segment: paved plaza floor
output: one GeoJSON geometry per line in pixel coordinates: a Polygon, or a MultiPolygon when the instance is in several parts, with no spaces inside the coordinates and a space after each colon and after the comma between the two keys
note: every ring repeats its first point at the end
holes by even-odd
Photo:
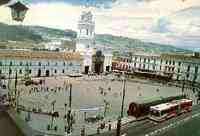
{"type": "MultiPolygon", "coordinates": [[[[85,77],[73,78],[66,77],[48,78],[41,78],[45,80],[45,84],[36,87],[39,89],[37,91],[33,91],[34,86],[27,87],[20,85],[18,86],[18,90],[20,90],[20,95],[19,104],[24,106],[30,109],[34,108],[38,109],[39,107],[43,111],[51,111],[52,109],[51,103],[55,100],[55,110],[59,112],[60,116],[58,119],[55,119],[54,124],[58,126],[58,132],[63,135],[64,129],[65,120],[63,119],[65,112],[65,108],[64,104],[67,103],[68,105],[69,97],[69,83],[72,83],[72,114],[74,115],[76,122],[74,125],[74,130],[73,134],[77,136],[80,134],[80,131],[84,124],[87,134],[95,133],[100,122],[94,123],[85,123],[84,118],[84,109],[96,108],[100,110],[88,110],[86,116],[91,116],[99,114],[103,116],[104,114],[105,99],[110,105],[109,109],[106,113],[106,123],[109,119],[114,122],[120,114],[122,98],[123,81],[114,80],[110,77],[105,77],[97,76],[93,77],[83,76],[85,77]],[[44,91],[47,86],[49,91],[44,91]]],[[[172,96],[182,94],[181,88],[165,85],[167,84],[161,84],[151,81],[144,80],[138,79],[134,79],[134,81],[127,81],[126,84],[125,105],[124,110],[124,115],[127,116],[126,112],[128,108],[129,103],[133,101],[137,101],[143,99],[152,99],[157,97],[161,97],[172,96]]],[[[50,124],[51,120],[49,116],[45,115],[31,114],[31,120],[29,123],[34,130],[47,131],[47,124],[50,124]]],[[[184,90],[191,98],[195,100],[195,94],[191,93],[191,90],[184,90]]],[[[28,113],[22,112],[21,116],[24,118],[28,113]]],[[[38,78],[33,80],[39,80],[38,78]]]]}

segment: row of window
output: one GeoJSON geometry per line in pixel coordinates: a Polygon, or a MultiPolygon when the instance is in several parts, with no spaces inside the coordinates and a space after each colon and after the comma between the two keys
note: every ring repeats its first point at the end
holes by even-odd
{"type": "MultiPolygon", "coordinates": [[[[165,64],[174,65],[175,65],[175,60],[165,60],[165,64]]],[[[146,62],[150,63],[151,59],[149,58],[143,58],[144,61],[142,62],[146,63],[146,62]]],[[[141,57],[135,57],[134,61],[135,60],[136,63],[139,58],[139,63],[140,61],[141,63],[142,59],[141,57]]],[[[120,59],[124,62],[131,62],[131,60],[129,59],[120,59]]],[[[156,62],[156,58],[154,58],[152,59],[155,64],[156,62]]],[[[163,63],[163,59],[160,60],[161,64],[163,63]]],[[[181,66],[181,62],[178,62],[178,65],[181,66]]]]}
{"type": "MultiPolygon", "coordinates": [[[[174,73],[175,67],[168,67],[166,65],[164,70],[167,71],[173,71],[174,73]]],[[[142,68],[145,69],[151,67],[148,65],[143,64],[143,66],[140,62],[138,66],[140,67],[138,68],[142,68]]],[[[191,68],[191,67],[189,64],[187,67],[187,72],[190,72],[191,68]]],[[[198,73],[199,67],[197,66],[195,66],[195,73],[198,73]]],[[[134,63],[134,67],[136,68],[137,67],[137,63],[134,63]]],[[[155,70],[155,65],[153,65],[153,70],[155,70]]],[[[178,73],[180,73],[180,68],[178,68],[178,73]]],[[[162,70],[162,66],[160,66],[160,70],[162,70]]],[[[124,67],[123,65],[122,67],[124,67]]]]}
{"type": "MultiPolygon", "coordinates": [[[[27,61],[25,65],[28,66],[32,66],[32,65],[31,61],[29,64],[27,61]]],[[[13,62],[11,61],[10,60],[9,66],[13,66],[13,62]]],[[[69,66],[73,66],[73,64],[71,61],[68,65],[69,66]]],[[[42,63],[40,62],[38,62],[38,66],[42,66],[42,63]]],[[[0,61],[0,66],[3,66],[3,62],[0,61]]],[[[51,63],[47,62],[46,66],[50,66],[50,64],[51,63]]],[[[20,62],[19,65],[22,66],[23,66],[23,62],[20,62]]],[[[64,62],[63,61],[63,66],[66,66],[67,64],[64,62]]],[[[58,66],[58,64],[56,61],[54,65],[57,66],[58,66]]],[[[80,65],[81,67],[81,64],[80,65]]]]}
{"type": "MultiPolygon", "coordinates": [[[[166,59],[165,64],[174,65],[175,65],[175,60],[167,60],[166,59]]],[[[146,62],[150,63],[151,59],[149,57],[148,59],[146,58],[145,57],[143,62],[146,63],[146,62]]],[[[160,61],[161,65],[163,63],[163,59],[161,59],[160,61]]],[[[153,62],[156,63],[156,59],[154,57],[153,62]]],[[[140,58],[139,61],[140,63],[142,60],[142,58],[140,58]]],[[[181,62],[178,62],[179,67],[181,64],[181,62]]],[[[137,57],[135,57],[135,61],[137,61],[137,57]]]]}
{"type": "MultiPolygon", "coordinates": [[[[31,74],[32,72],[32,70],[30,68],[29,70],[25,69],[24,72],[24,73],[28,72],[26,73],[31,74]]],[[[14,70],[10,69],[9,72],[10,76],[14,71],[15,74],[16,70],[14,70]]],[[[18,73],[21,74],[23,73],[23,70],[21,69],[20,68],[18,73]]],[[[54,71],[55,75],[57,73],[57,69],[55,69],[54,71]]],[[[65,71],[66,70],[62,69],[62,73],[65,73],[65,71]]],[[[0,74],[3,74],[1,68],[0,70],[0,74]]],[[[46,70],[46,72],[48,71],[50,70],[46,70]]],[[[41,71],[41,70],[40,69],[40,71],[41,71]]]]}

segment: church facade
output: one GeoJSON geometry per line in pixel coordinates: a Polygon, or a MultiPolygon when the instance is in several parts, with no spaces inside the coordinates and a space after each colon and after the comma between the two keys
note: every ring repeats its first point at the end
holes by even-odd
{"type": "Polygon", "coordinates": [[[83,73],[87,74],[90,73],[94,73],[98,74],[111,71],[112,61],[112,53],[110,52],[106,52],[100,49],[96,49],[95,46],[95,22],[92,15],[91,11],[83,11],[80,18],[78,22],[78,32],[76,44],[76,52],[80,52],[81,55],[83,59],[83,65],[82,69],[83,73]]]}

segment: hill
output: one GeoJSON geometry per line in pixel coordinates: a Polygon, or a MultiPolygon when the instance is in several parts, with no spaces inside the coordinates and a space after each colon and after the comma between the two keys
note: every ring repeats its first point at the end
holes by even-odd
{"type": "Polygon", "coordinates": [[[39,26],[27,26],[28,29],[39,35],[43,37],[43,39],[47,40],[56,39],[66,39],[64,38],[75,39],[76,37],[76,32],[72,30],[67,29],[67,30],[64,31],[64,30],[57,29],[45,27],[39,26]]]}
{"type": "Polygon", "coordinates": [[[0,23],[0,41],[26,41],[39,42],[43,41],[42,37],[41,36],[36,34],[32,31],[23,26],[8,25],[6,24],[0,23]]]}
{"type": "MultiPolygon", "coordinates": [[[[32,48],[30,47],[32,46],[40,48],[45,46],[41,46],[41,42],[44,45],[50,42],[55,42],[67,40],[73,40],[76,38],[77,34],[75,31],[71,30],[62,30],[45,27],[37,26],[21,26],[9,25],[0,23],[0,46],[3,41],[3,43],[7,41],[13,41],[15,42],[8,42],[10,43],[6,46],[12,46],[12,43],[14,47],[18,46],[18,48],[22,48],[21,47],[25,48],[27,47],[23,45],[28,45],[28,48],[32,48]],[[21,44],[16,44],[16,43],[20,43],[21,44]]],[[[160,44],[145,42],[144,42],[140,40],[121,36],[117,36],[106,34],[97,34],[96,37],[96,44],[105,46],[110,47],[115,50],[116,49],[122,50],[127,49],[127,50],[132,49],[136,49],[141,50],[147,52],[187,52],[190,50],[187,50],[175,47],[175,46],[160,44]]],[[[58,46],[60,45],[56,45],[54,46],[58,46]]]]}
{"type": "Polygon", "coordinates": [[[146,42],[140,41],[142,40],[134,39],[130,38],[121,36],[115,36],[107,34],[99,34],[101,35],[96,35],[96,43],[108,46],[115,48],[119,48],[136,49],[141,50],[147,52],[189,52],[189,50],[184,49],[169,45],[161,44],[146,42]]]}

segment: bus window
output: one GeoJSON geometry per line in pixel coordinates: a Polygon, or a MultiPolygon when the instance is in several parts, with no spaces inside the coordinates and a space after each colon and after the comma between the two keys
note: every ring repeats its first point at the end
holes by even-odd
{"type": "Polygon", "coordinates": [[[161,111],[161,116],[169,112],[170,110],[171,109],[168,109],[161,111]]]}
{"type": "Polygon", "coordinates": [[[151,115],[159,117],[160,116],[160,112],[158,111],[152,110],[151,113],[151,115]]]}

